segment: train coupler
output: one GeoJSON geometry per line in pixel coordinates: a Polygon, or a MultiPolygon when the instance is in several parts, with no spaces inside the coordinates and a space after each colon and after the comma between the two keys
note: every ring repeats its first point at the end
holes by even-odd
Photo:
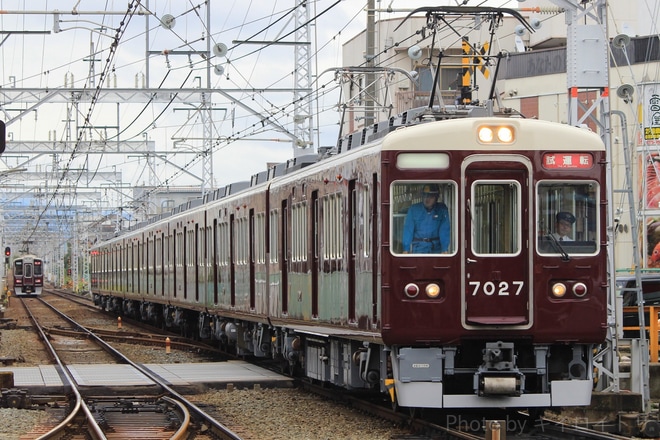
{"type": "Polygon", "coordinates": [[[476,393],[480,396],[521,396],[524,380],[524,375],[520,372],[516,366],[516,357],[514,353],[514,343],[497,342],[487,343],[483,352],[483,362],[474,376],[474,388],[476,393]]]}

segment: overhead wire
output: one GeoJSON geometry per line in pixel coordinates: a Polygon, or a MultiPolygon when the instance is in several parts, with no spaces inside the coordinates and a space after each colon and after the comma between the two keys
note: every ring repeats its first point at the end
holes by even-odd
{"type": "MultiPolygon", "coordinates": [[[[37,219],[31,233],[29,235],[27,241],[31,240],[38,227],[42,217],[44,216],[62,188],[63,184],[69,173],[69,168],[73,161],[83,139],[85,128],[89,126],[101,89],[100,85],[96,87],[90,102],[89,108],[83,123],[83,126],[79,129],[77,139],[72,151],[59,179],[56,187],[46,203],[46,205],[37,219]]],[[[113,42],[110,47],[108,57],[105,62],[103,72],[99,78],[101,84],[109,70],[113,59],[117,52],[117,48],[123,34],[126,30],[134,12],[134,2],[129,3],[121,26],[116,29],[116,33],[113,42]]]]}
{"type": "MultiPolygon", "coordinates": [[[[259,133],[260,132],[259,123],[255,122],[252,126],[253,130],[244,134],[242,130],[232,133],[232,135],[225,138],[225,144],[220,147],[220,142],[216,142],[214,149],[226,147],[230,144],[239,140],[244,139],[259,133]]],[[[195,163],[208,152],[201,152],[181,168],[186,169],[195,163]]],[[[319,97],[318,88],[311,91],[308,95],[303,97],[303,99],[314,99],[319,97]]],[[[275,117],[277,113],[283,114],[287,111],[288,106],[295,105],[291,101],[290,103],[278,109],[278,112],[271,115],[275,117]]],[[[163,180],[163,185],[165,186],[169,184],[170,178],[163,180]]],[[[176,171],[174,175],[171,176],[172,179],[183,171],[176,171]]],[[[329,82],[322,86],[325,87],[333,81],[327,81],[329,82]]],[[[151,191],[155,191],[160,188],[155,188],[151,191]]],[[[406,38],[407,39],[412,38],[412,35],[406,38]]]]}
{"type": "MultiPolygon", "coordinates": [[[[284,119],[286,113],[290,111],[294,104],[293,102],[289,102],[287,105],[278,106],[277,111],[269,116],[271,117],[284,119]]],[[[237,139],[241,137],[249,136],[248,130],[240,130],[232,133],[227,139],[237,139]]],[[[303,99],[317,99],[324,94],[318,94],[318,89],[312,91],[303,99]]],[[[259,133],[259,122],[255,122],[250,128],[252,133],[259,133]]],[[[318,77],[315,81],[315,86],[318,87],[327,88],[332,82],[331,80],[322,85],[318,83],[318,77]]],[[[142,134],[148,130],[148,126],[141,130],[135,135],[130,138],[133,138],[142,134]]],[[[130,126],[124,128],[123,133],[132,126],[134,126],[134,122],[128,125],[130,126]]],[[[166,108],[159,114],[162,115],[166,108]]],[[[142,110],[139,114],[140,115],[144,114],[142,110]]],[[[317,19],[321,14],[320,14],[314,18],[317,19]]],[[[258,51],[254,51],[250,53],[253,54],[258,51]]],[[[335,2],[334,5],[338,4],[340,2],[335,2]]],[[[262,50],[266,47],[258,49],[258,50],[262,50]]],[[[329,93],[326,89],[325,94],[329,93]]],[[[209,61],[201,61],[205,63],[209,61]]],[[[216,141],[216,146],[219,144],[216,141]]],[[[260,35],[257,33],[253,35],[260,35]]],[[[197,13],[196,9],[193,9],[197,13]]],[[[145,105],[145,108],[149,105],[145,105]]],[[[136,121],[139,118],[135,118],[136,121]]],[[[250,116],[245,117],[249,118],[250,116]]]]}

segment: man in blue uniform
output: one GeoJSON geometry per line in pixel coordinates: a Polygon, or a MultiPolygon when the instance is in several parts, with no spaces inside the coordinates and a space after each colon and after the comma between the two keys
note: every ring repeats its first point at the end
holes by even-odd
{"type": "Polygon", "coordinates": [[[438,202],[439,196],[439,189],[437,184],[425,184],[422,191],[423,201],[410,206],[405,218],[403,230],[403,253],[443,253],[448,251],[450,240],[450,220],[447,206],[443,202],[438,202]]]}

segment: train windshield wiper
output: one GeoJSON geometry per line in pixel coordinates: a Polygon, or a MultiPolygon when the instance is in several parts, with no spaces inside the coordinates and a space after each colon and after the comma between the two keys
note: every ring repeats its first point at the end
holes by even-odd
{"type": "Polygon", "coordinates": [[[549,238],[555,248],[561,255],[562,262],[563,261],[569,261],[570,259],[569,255],[568,254],[556,238],[551,234],[547,234],[546,237],[549,238]]]}

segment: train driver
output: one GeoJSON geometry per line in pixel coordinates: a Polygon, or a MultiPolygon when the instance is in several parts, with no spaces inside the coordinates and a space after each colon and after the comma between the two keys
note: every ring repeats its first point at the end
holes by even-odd
{"type": "Polygon", "coordinates": [[[437,184],[425,184],[422,189],[422,201],[410,206],[405,217],[403,231],[403,253],[420,253],[435,254],[448,252],[450,240],[450,220],[447,206],[443,202],[439,202],[439,188],[437,184]]]}
{"type": "Polygon", "coordinates": [[[552,234],[556,240],[561,241],[574,241],[570,236],[572,232],[572,227],[576,220],[573,214],[569,212],[563,211],[556,214],[556,221],[555,226],[556,232],[552,234]]]}

